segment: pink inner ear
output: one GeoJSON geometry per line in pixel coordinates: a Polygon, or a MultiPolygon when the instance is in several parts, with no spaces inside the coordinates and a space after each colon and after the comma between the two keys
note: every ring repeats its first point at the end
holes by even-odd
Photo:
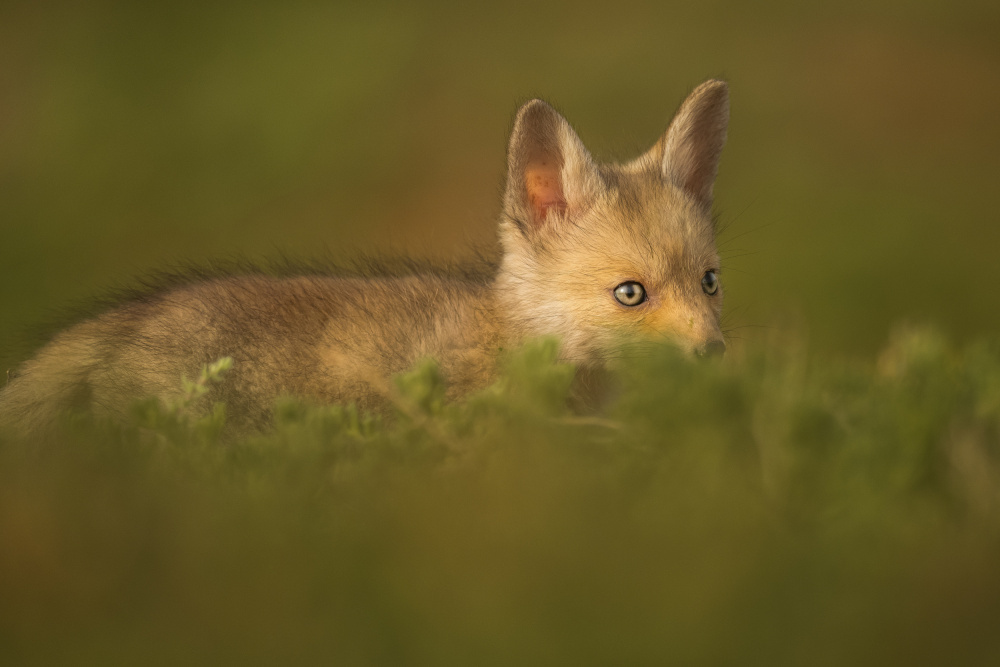
{"type": "Polygon", "coordinates": [[[561,214],[566,211],[567,204],[562,187],[560,167],[554,164],[542,161],[529,164],[525,171],[525,183],[529,201],[535,216],[535,222],[539,225],[545,221],[549,210],[554,209],[561,214]]]}

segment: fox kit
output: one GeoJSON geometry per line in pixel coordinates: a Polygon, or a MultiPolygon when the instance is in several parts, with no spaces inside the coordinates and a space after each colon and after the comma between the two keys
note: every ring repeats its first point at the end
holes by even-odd
{"type": "Polygon", "coordinates": [[[696,354],[718,354],[726,349],[719,325],[723,297],[711,210],[713,185],[728,123],[727,84],[713,79],[697,87],[685,100],[663,136],[648,152],[625,164],[597,164],[564,118],[542,100],[531,100],[518,110],[509,142],[506,187],[499,227],[502,255],[496,268],[485,274],[424,271],[371,276],[269,276],[264,273],[197,280],[136,298],[61,332],[24,365],[0,394],[0,423],[19,432],[43,431],[64,409],[81,407],[121,416],[135,398],[153,396],[166,400],[178,394],[181,376],[196,377],[203,364],[229,355],[233,367],[211,398],[225,401],[230,419],[248,426],[265,426],[275,397],[293,395],[326,402],[353,402],[375,408],[384,400],[385,379],[426,356],[436,358],[454,396],[485,385],[494,377],[499,351],[531,336],[558,336],[563,358],[594,369],[626,339],[669,338],[696,354]]]}

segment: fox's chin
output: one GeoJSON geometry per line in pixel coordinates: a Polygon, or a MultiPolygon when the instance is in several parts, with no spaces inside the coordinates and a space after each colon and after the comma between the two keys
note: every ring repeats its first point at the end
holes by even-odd
{"type": "MultiPolygon", "coordinates": [[[[603,349],[577,356],[576,360],[585,362],[589,365],[600,365],[614,367],[618,362],[643,359],[653,355],[671,351],[682,357],[703,359],[710,358],[720,358],[724,356],[727,348],[721,337],[705,340],[701,339],[693,340],[677,336],[665,335],[661,337],[631,337],[621,339],[603,349]]],[[[572,360],[570,355],[566,355],[567,360],[572,360]]]]}

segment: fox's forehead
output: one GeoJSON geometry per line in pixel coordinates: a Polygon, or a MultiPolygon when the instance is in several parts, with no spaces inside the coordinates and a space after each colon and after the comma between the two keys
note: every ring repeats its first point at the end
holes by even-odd
{"type": "Polygon", "coordinates": [[[683,193],[663,181],[654,174],[629,172],[617,170],[606,172],[607,190],[588,213],[582,231],[597,243],[585,244],[599,256],[594,258],[610,267],[629,267],[650,276],[667,277],[679,271],[701,271],[719,267],[714,237],[714,227],[709,213],[683,193]]]}
{"type": "Polygon", "coordinates": [[[711,234],[712,230],[711,220],[706,210],[688,195],[665,180],[658,170],[649,168],[639,169],[634,168],[635,162],[627,165],[602,165],[600,169],[604,187],[602,203],[620,218],[627,219],[639,225],[648,224],[658,228],[697,223],[698,227],[711,234]]]}

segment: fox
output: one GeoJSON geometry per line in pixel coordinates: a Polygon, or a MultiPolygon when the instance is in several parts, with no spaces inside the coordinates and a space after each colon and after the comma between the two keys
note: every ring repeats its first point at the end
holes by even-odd
{"type": "Polygon", "coordinates": [[[531,99],[516,111],[507,149],[507,168],[498,227],[499,259],[480,270],[416,267],[409,270],[275,276],[265,271],[197,278],[137,296],[61,331],[20,367],[0,393],[0,426],[22,434],[44,431],[68,411],[79,409],[123,419],[135,399],[152,396],[164,401],[177,394],[181,377],[196,377],[203,365],[228,356],[233,367],[213,390],[213,399],[225,402],[227,420],[258,429],[267,427],[276,399],[288,395],[328,404],[352,402],[364,410],[385,406],[387,380],[426,357],[436,359],[452,400],[489,385],[497,376],[501,352],[531,338],[547,336],[560,340],[559,357],[583,369],[601,369],[625,340],[668,340],[695,355],[722,355],[727,347],[720,326],[723,296],[712,196],[729,120],[728,84],[715,78],[700,84],[685,98],[662,136],[643,154],[625,163],[597,163],[566,119],[544,100],[531,99]]]}

